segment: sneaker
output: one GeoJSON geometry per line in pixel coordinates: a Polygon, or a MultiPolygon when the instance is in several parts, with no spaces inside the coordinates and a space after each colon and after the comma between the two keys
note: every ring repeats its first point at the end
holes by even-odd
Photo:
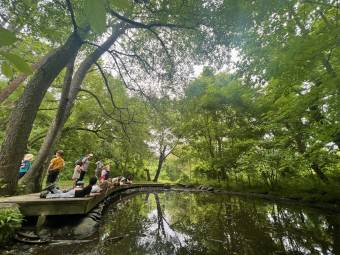
{"type": "Polygon", "coordinates": [[[40,193],[40,198],[46,198],[46,197],[49,192],[48,190],[45,190],[40,193]]]}

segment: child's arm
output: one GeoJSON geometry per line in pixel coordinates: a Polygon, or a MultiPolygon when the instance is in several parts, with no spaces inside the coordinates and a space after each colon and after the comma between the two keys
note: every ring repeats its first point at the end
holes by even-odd
{"type": "Polygon", "coordinates": [[[50,171],[54,169],[51,169],[53,165],[53,164],[52,160],[49,165],[47,170],[50,171]]]}

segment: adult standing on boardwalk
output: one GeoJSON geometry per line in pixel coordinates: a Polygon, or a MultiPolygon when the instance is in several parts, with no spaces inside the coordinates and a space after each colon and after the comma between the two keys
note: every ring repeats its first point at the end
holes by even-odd
{"type": "Polygon", "coordinates": [[[56,153],[56,154],[55,158],[52,159],[48,168],[47,184],[51,184],[55,182],[60,172],[64,167],[65,163],[63,157],[64,157],[64,153],[62,150],[58,150],[56,153]]]}
{"type": "Polygon", "coordinates": [[[103,162],[100,160],[96,162],[96,166],[95,175],[99,180],[101,176],[101,172],[104,166],[103,162]]]}
{"type": "Polygon", "coordinates": [[[91,153],[87,155],[81,160],[83,163],[83,165],[81,171],[80,176],[78,180],[78,181],[82,181],[83,180],[86,173],[87,172],[90,161],[92,159],[93,155],[92,153],[91,153]]]}
{"type": "Polygon", "coordinates": [[[76,164],[75,169],[74,167],[74,172],[72,178],[72,179],[74,182],[74,186],[76,186],[77,182],[79,179],[80,178],[80,174],[83,168],[83,163],[82,161],[78,161],[76,164]]]}

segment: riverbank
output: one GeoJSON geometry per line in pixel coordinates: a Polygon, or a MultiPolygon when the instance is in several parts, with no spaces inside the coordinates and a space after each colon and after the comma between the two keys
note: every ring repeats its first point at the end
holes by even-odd
{"type": "Polygon", "coordinates": [[[320,184],[317,188],[311,185],[307,186],[297,186],[284,189],[282,187],[278,187],[275,189],[270,189],[269,187],[261,186],[257,186],[237,185],[234,183],[227,185],[224,183],[220,183],[212,181],[208,181],[204,183],[193,182],[179,183],[174,183],[175,187],[190,189],[198,191],[212,191],[216,193],[220,193],[233,195],[257,197],[263,199],[294,204],[299,204],[315,208],[340,212],[340,189],[339,185],[334,183],[324,184],[320,184]]]}

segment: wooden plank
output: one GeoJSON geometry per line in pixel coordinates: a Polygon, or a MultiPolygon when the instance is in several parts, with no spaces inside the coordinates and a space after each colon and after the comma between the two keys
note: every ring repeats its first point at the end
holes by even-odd
{"type": "Polygon", "coordinates": [[[0,203],[0,210],[3,209],[14,208],[18,208],[19,206],[18,204],[14,203],[0,203]]]}
{"type": "Polygon", "coordinates": [[[36,193],[18,196],[10,197],[6,197],[0,198],[0,206],[10,203],[11,204],[17,204],[21,212],[26,216],[54,215],[81,214],[86,214],[102,201],[108,196],[114,193],[118,193],[129,189],[140,188],[147,188],[168,187],[169,185],[166,186],[162,184],[152,183],[148,183],[146,184],[138,184],[124,185],[110,189],[105,193],[95,196],[86,197],[82,198],[52,198],[48,199],[44,198],[40,198],[40,193],[36,193]]]}

